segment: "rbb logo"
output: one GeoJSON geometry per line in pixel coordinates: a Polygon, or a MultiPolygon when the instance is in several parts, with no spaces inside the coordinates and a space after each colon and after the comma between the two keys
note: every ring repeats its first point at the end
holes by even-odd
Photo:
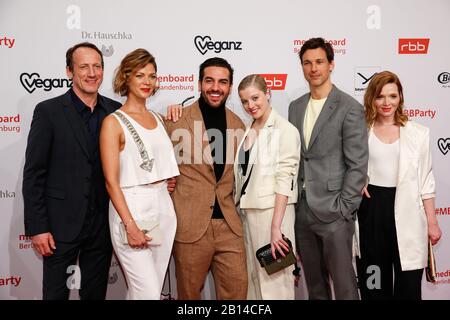
{"type": "Polygon", "coordinates": [[[273,90],[284,90],[286,85],[287,75],[288,74],[259,74],[265,79],[268,89],[273,90]]]}
{"type": "Polygon", "coordinates": [[[439,74],[438,78],[438,82],[442,84],[446,84],[450,82],[450,73],[448,72],[443,72],[439,74]]]}
{"type": "Polygon", "coordinates": [[[398,53],[401,54],[427,54],[430,40],[429,38],[400,38],[399,41],[398,53]]]}

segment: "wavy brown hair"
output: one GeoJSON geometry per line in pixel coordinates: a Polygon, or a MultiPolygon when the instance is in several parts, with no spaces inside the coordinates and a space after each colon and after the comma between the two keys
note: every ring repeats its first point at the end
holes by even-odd
{"type": "Polygon", "coordinates": [[[404,126],[408,120],[408,116],[404,114],[404,108],[403,110],[404,102],[403,89],[400,81],[397,75],[389,71],[383,71],[373,76],[369,83],[364,96],[364,102],[366,123],[369,128],[373,126],[377,116],[377,111],[375,101],[386,84],[393,83],[397,85],[398,90],[400,98],[399,105],[394,115],[394,120],[396,125],[404,126]]]}
{"type": "MultiPolygon", "coordinates": [[[[123,96],[128,95],[128,80],[131,75],[139,70],[143,68],[148,64],[152,64],[157,72],[157,68],[156,61],[153,55],[146,50],[141,48],[142,49],[137,49],[131,52],[124,57],[119,66],[115,71],[115,74],[113,82],[113,88],[114,92],[123,96]]],[[[158,86],[156,86],[153,92],[154,95],[157,90],[158,86]]]]}

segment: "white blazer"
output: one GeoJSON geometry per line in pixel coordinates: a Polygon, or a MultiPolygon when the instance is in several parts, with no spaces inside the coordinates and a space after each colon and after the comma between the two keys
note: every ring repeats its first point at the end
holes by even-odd
{"type": "MultiPolygon", "coordinates": [[[[426,267],[427,263],[428,247],[428,227],[427,220],[422,200],[433,198],[435,197],[435,181],[432,169],[432,164],[430,148],[429,129],[419,124],[408,121],[405,126],[400,128],[400,147],[399,166],[394,207],[398,246],[402,270],[405,271],[419,269],[426,267]]],[[[369,185],[370,184],[371,168],[371,164],[369,161],[368,168],[369,185]]]]}
{"type": "Polygon", "coordinates": [[[300,157],[300,136],[298,130],[286,119],[281,116],[272,108],[270,115],[264,126],[259,132],[250,153],[247,171],[245,176],[243,175],[242,168],[239,163],[239,151],[242,147],[246,137],[255,132],[251,129],[251,123],[247,126],[246,131],[238,149],[234,164],[235,186],[235,203],[244,209],[262,209],[273,208],[275,204],[275,195],[276,193],[288,196],[288,204],[296,203],[298,194],[297,181],[300,157]],[[241,195],[243,185],[248,178],[249,180],[244,195],[241,195]]]}

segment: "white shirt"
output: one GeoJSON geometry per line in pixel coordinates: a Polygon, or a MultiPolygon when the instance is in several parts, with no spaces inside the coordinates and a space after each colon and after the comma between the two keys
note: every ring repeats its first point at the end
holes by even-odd
{"type": "Polygon", "coordinates": [[[399,167],[400,143],[400,139],[398,139],[392,144],[383,143],[374,133],[372,129],[369,134],[369,138],[368,142],[369,148],[369,161],[371,169],[371,172],[369,184],[385,187],[396,187],[399,167]]]}

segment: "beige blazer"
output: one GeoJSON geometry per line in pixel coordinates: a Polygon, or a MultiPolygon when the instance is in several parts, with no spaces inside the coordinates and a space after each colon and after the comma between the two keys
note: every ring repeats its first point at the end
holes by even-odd
{"type": "MultiPolygon", "coordinates": [[[[276,193],[288,196],[288,204],[296,203],[298,195],[297,181],[300,156],[300,136],[298,130],[286,119],[279,115],[274,108],[264,126],[260,131],[258,136],[250,152],[248,168],[245,177],[240,164],[243,160],[237,154],[234,164],[235,186],[235,203],[244,209],[262,209],[273,208],[275,204],[275,195],[276,193]],[[244,194],[242,194],[242,188],[246,180],[249,180],[244,194]]],[[[250,134],[254,134],[250,123],[245,132],[244,138],[250,134]]],[[[244,140],[243,138],[238,150],[242,148],[244,140]]]]}
{"type": "Polygon", "coordinates": [[[237,148],[243,136],[245,127],[241,119],[226,107],[227,137],[227,158],[223,174],[220,180],[216,181],[210,147],[201,111],[198,102],[183,109],[183,117],[177,122],[166,121],[167,128],[173,144],[176,158],[179,165],[180,176],[178,176],[175,191],[171,194],[177,216],[177,229],[175,240],[184,243],[192,243],[198,240],[205,234],[211,219],[216,196],[227,223],[235,234],[239,236],[243,234],[241,222],[234,204],[233,195],[234,178],[233,173],[233,162],[237,148]]]}
{"type": "MultiPolygon", "coordinates": [[[[427,263],[428,246],[428,229],[427,220],[423,204],[423,200],[435,197],[435,181],[432,169],[432,163],[430,147],[429,129],[421,125],[414,122],[408,121],[406,125],[400,128],[400,146],[399,167],[394,207],[398,245],[402,271],[420,269],[426,267],[427,263]]],[[[371,169],[371,164],[369,160],[368,169],[369,184],[370,183],[371,169]]]]}

